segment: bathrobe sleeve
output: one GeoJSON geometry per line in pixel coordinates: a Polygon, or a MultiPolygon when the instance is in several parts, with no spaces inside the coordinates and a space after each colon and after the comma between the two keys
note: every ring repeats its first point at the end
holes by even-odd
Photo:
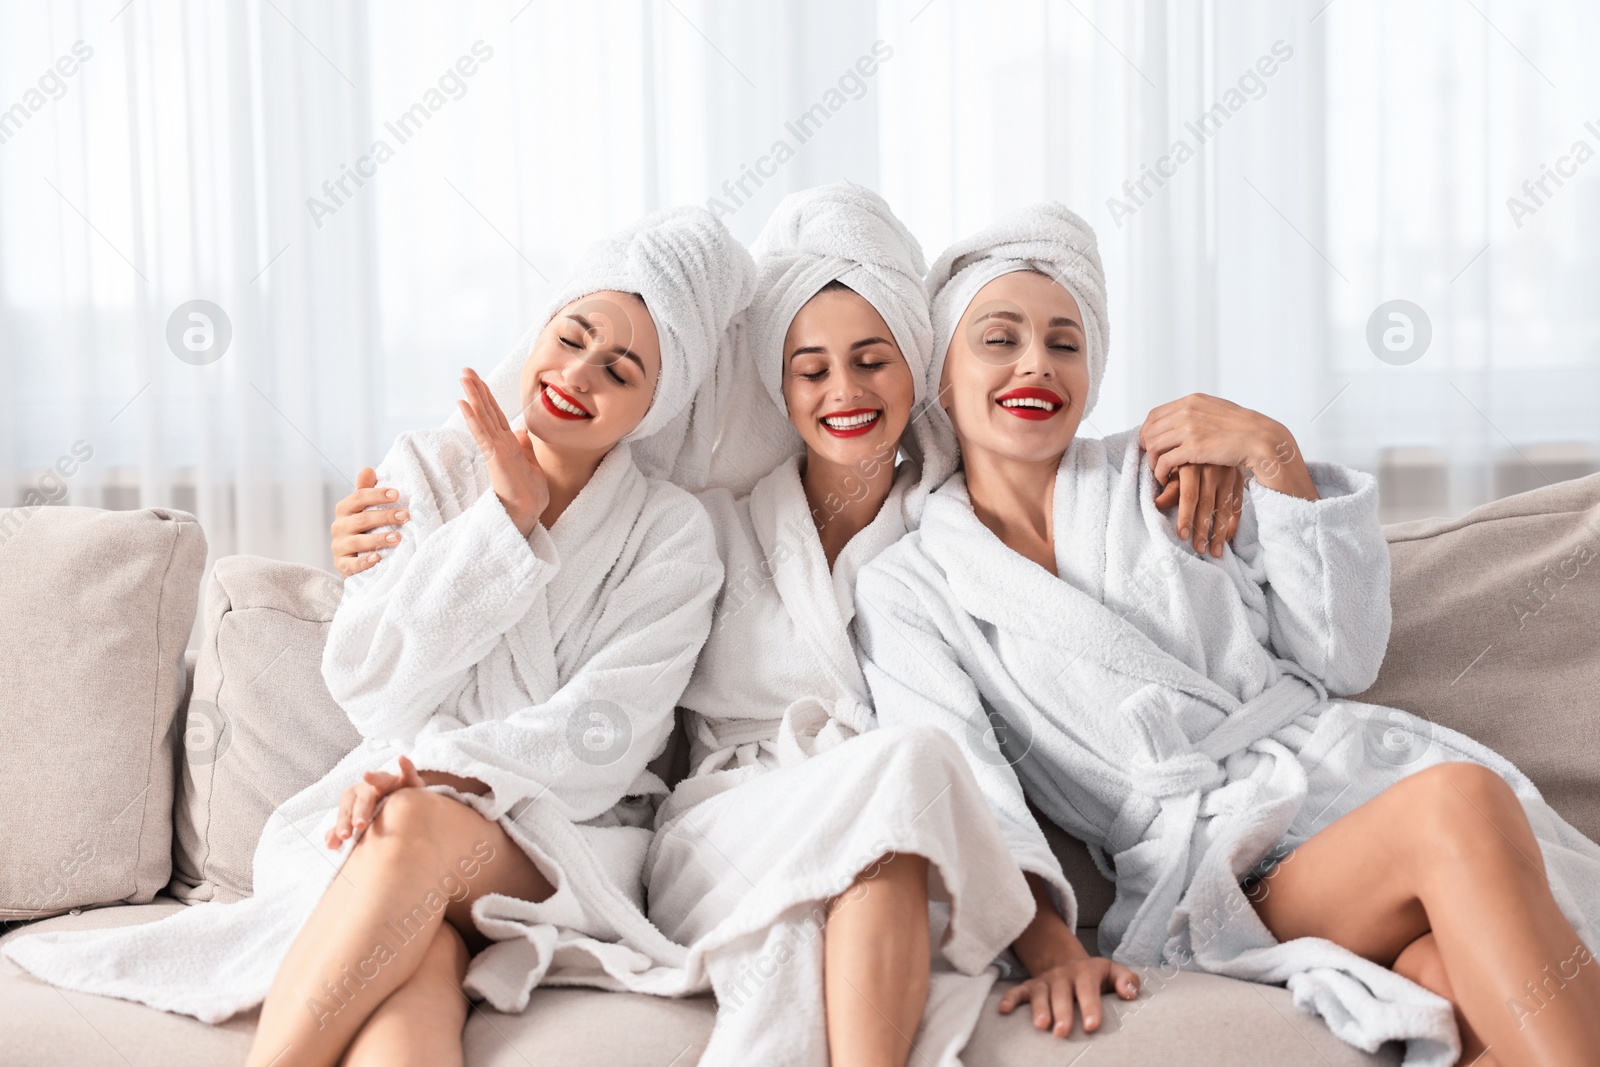
{"type": "Polygon", "coordinates": [[[1249,530],[1242,523],[1234,550],[1264,571],[1270,645],[1280,657],[1294,662],[1322,681],[1332,695],[1360,694],[1374,682],[1386,651],[1391,622],[1389,552],[1377,518],[1377,480],[1369,474],[1326,462],[1308,464],[1320,500],[1311,501],[1274,491],[1251,481],[1249,493],[1255,520],[1249,530]]]}
{"type": "Polygon", "coordinates": [[[626,573],[607,576],[605,590],[595,593],[600,616],[572,674],[548,700],[519,708],[506,716],[465,725],[441,715],[418,737],[409,754],[417,769],[442,771],[484,781],[491,792],[473,804],[489,819],[498,819],[523,797],[545,797],[568,819],[582,822],[602,814],[635,789],[673,727],[675,707],[710,629],[713,603],[723,576],[706,512],[687,492],[659,483],[628,549],[626,573]]]}
{"type": "Polygon", "coordinates": [[[881,558],[862,570],[857,581],[855,631],[878,720],[883,726],[917,725],[938,727],[953,735],[967,755],[969,765],[999,824],[1007,847],[1023,872],[1040,876],[1053,889],[1058,908],[1069,927],[1076,930],[1077,906],[1074,892],[1026,802],[1024,792],[1013,766],[984,745],[992,726],[977,688],[937,624],[923,611],[916,592],[881,558]]]}
{"type": "Polygon", "coordinates": [[[525,613],[558,567],[556,551],[542,525],[526,540],[516,528],[481,469],[476,445],[464,430],[437,429],[401,434],[378,470],[378,483],[398,490],[398,505],[410,511],[410,520],[401,527],[383,526],[379,531],[401,530],[400,544],[381,550],[378,564],[347,579],[324,646],[323,674],[330,691],[364,737],[403,740],[413,737],[445,700],[465,687],[475,666],[525,613]]]}

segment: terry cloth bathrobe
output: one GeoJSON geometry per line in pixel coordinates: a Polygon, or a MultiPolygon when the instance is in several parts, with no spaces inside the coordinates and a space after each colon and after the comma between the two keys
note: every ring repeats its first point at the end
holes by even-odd
{"type": "MultiPolygon", "coordinates": [[[[262,1001],[285,954],[360,836],[331,851],[323,843],[343,791],[369,770],[397,771],[401,753],[418,767],[482,779],[491,789],[481,797],[432,785],[498,822],[558,889],[540,904],[498,895],[477,900],[472,918],[493,943],[471,961],[465,987],[504,1012],[519,1012],[539,983],[676,991],[682,987],[684,950],[657,932],[643,914],[641,870],[650,835],[648,795],[666,789],[645,767],[672,730],[673,710],[707,633],[721,569],[706,513],[687,491],[645,473],[674,474],[679,449],[651,449],[655,431],[675,424],[709,383],[720,336],[752,291],[755,271],[747,253],[702,209],[659,213],[593,248],[550,311],[599,288],[643,294],[662,340],[662,369],[654,401],[634,440],[617,444],[553,527],[520,535],[492,488],[486,465],[468,431],[452,427],[402,434],[377,472],[413,514],[403,539],[375,567],[348,580],[324,650],[324,679],[365,739],[328,774],[281,805],[263,830],[253,862],[254,894],[241,902],[197,904],[156,923],[120,929],[41,934],[8,943],[5,954],[32,973],[59,986],[129,999],[215,1023],[262,1001]]],[[[493,377],[513,382],[539,331],[535,328],[493,377]]],[[[507,413],[520,410],[514,389],[497,397],[507,413]]]]}
{"type": "MultiPolygon", "coordinates": [[[[1307,501],[1251,484],[1236,537],[1220,559],[1194,553],[1154,504],[1157,487],[1135,430],[1104,439],[1077,438],[1061,459],[1052,500],[1056,578],[1008,547],[973,514],[964,475],[953,476],[929,502],[920,527],[865,568],[859,578],[857,630],[876,707],[884,724],[937,725],[961,738],[1002,738],[993,758],[972,762],[1018,864],[1030,868],[1050,853],[1023,797],[1088,845],[1099,869],[1116,883],[1116,900],[1098,930],[1101,951],[1130,966],[1172,965],[1289,987],[1298,1005],[1321,1014],[1338,1037],[1369,1052],[1391,1038],[1406,1041],[1409,1067],[1451,1064],[1460,1048],[1449,1002],[1325,939],[1274,940],[1240,889],[1322,828],[1411,773],[1439,762],[1465,759],[1489,767],[1514,787],[1541,845],[1555,898],[1586,944],[1595,945],[1600,912],[1600,849],[1559,817],[1514,765],[1465,736],[1399,710],[1340,699],[1368,688],[1379,670],[1389,634],[1389,557],[1378,521],[1375,479],[1330,463],[1309,465],[1320,500],[1307,501]]],[[[1104,300],[1091,236],[1063,234],[1042,224],[1065,253],[1034,249],[1079,300],[1090,345],[1103,344],[1104,300]]],[[[979,285],[948,268],[965,256],[981,275],[998,276],[1039,221],[1021,217],[940,261],[958,292],[942,321],[955,322],[979,285]],[[999,251],[984,265],[984,241],[999,251]]]]}
{"type": "MultiPolygon", "coordinates": [[[[942,1066],[956,1063],[996,974],[990,964],[1032,919],[1034,903],[956,743],[938,730],[869,730],[875,723],[851,634],[857,569],[902,536],[927,494],[919,462],[904,463],[878,515],[846,545],[830,570],[800,478],[801,457],[792,453],[742,497],[724,489],[703,493],[726,572],[712,631],[681,704],[688,708],[692,772],[661,808],[647,866],[650,915],[665,934],[689,946],[689,967],[716,992],[719,1016],[702,1064],[827,1065],[822,956],[825,905],[886,853],[914,853],[932,860],[934,976],[914,1060],[942,1066]]],[[[782,339],[798,308],[830,281],[839,278],[879,309],[920,381],[930,338],[919,248],[878,196],[842,182],[790,196],[781,204],[756,245],[762,280],[748,315],[749,359],[759,361],[764,388],[738,408],[742,429],[719,444],[743,457],[747,434],[761,431],[770,442],[794,432],[782,411],[782,339]]],[[[1041,868],[1067,903],[1071,922],[1072,895],[1053,859],[1041,868]]],[[[924,456],[941,447],[926,437],[917,448],[924,456]]]]}

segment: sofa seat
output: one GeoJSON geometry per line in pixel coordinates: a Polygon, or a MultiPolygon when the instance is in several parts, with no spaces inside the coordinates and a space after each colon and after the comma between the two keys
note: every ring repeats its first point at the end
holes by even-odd
{"type": "MultiPolygon", "coordinates": [[[[1128,1005],[1106,998],[1107,1018],[1101,1033],[1089,1037],[1078,1030],[1065,1042],[1032,1030],[1021,1010],[1007,1018],[995,1008],[1009,982],[993,990],[964,1058],[965,1067],[1073,1063],[1092,1051],[1096,1067],[1182,1064],[1203,1067],[1252,1063],[1324,1063],[1338,1067],[1400,1063],[1397,1047],[1369,1057],[1343,1044],[1316,1018],[1296,1008],[1286,990],[1199,974],[1149,971],[1139,1000],[1128,1005]]],[[[254,1009],[215,1026],[119,999],[59,990],[34,978],[0,956],[0,1062],[15,1067],[209,1067],[244,1063],[260,1010],[254,1009]]],[[[709,996],[676,1000],[592,989],[535,989],[526,1012],[508,1016],[479,1003],[474,1005],[463,1036],[468,1067],[687,1067],[697,1061],[713,1028],[714,1004],[709,996]]],[[[156,920],[188,905],[163,895],[148,904],[107,906],[11,926],[0,942],[42,931],[110,927],[156,920]]],[[[1094,950],[1093,931],[1084,932],[1085,945],[1094,950]]]]}

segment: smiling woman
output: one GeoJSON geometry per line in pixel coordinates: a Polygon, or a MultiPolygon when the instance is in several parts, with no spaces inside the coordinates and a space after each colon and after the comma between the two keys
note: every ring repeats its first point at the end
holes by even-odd
{"type": "MultiPolygon", "coordinates": [[[[936,726],[959,738],[1000,724],[1028,744],[969,760],[1021,871],[1049,870],[1050,853],[1034,810],[1088,844],[1101,870],[1115,873],[1116,899],[1097,930],[1099,948],[1126,966],[1172,966],[1287,986],[1342,1039],[1368,1052],[1399,1038],[1414,1063],[1588,1064],[1600,1042],[1600,975],[1579,973],[1531,1027],[1507,1010],[1528,975],[1593,939],[1600,919],[1600,848],[1560,818],[1517,767],[1467,737],[1403,712],[1347,699],[1373,684],[1389,638],[1389,552],[1377,522],[1375,478],[1331,463],[1308,463],[1281,423],[1222,399],[1197,394],[1154,409],[1139,428],[1101,439],[1078,434],[1106,362],[1106,288],[1093,229],[1062,205],[1049,203],[1009,215],[950,249],[931,271],[946,407],[960,442],[963,467],[929,501],[918,533],[882,553],[858,576],[858,630],[875,705],[885,725],[936,726]],[[1157,505],[1155,488],[1181,463],[1243,465],[1252,475],[1238,536],[1218,554],[1200,555],[1157,505]],[[1420,758],[1400,765],[1370,759],[1362,724],[1377,717],[1411,739],[1420,758]],[[1017,397],[1060,398],[1060,409],[1018,410],[1017,397]]],[[[1063,953],[1078,942],[1036,882],[1041,908],[1016,950],[1033,977],[1005,997],[1002,1011],[1030,1000],[1036,1016],[1055,1000],[1063,953]]]]}
{"type": "Polygon", "coordinates": [[[646,767],[672,730],[674,706],[707,633],[722,571],[706,512],[664,473],[686,481],[707,468],[689,418],[714,420],[720,340],[755,284],[750,255],[702,208],[657,213],[590,247],[543,317],[489,377],[521,386],[516,429],[488,382],[465,370],[459,425],[402,433],[382,465],[394,509],[407,511],[404,537],[384,523],[381,564],[351,575],[328,631],[322,664],[325,683],[364,739],[325,776],[280,805],[256,847],[254,895],[231,906],[201,904],[149,926],[26,937],[6,944],[7,956],[56,985],[122,997],[215,1022],[261,1003],[249,1064],[340,1062],[461,1062],[467,991],[516,1013],[543,979],[670,992],[687,985],[682,951],[644,918],[640,871],[649,837],[641,798],[663,789],[646,767]],[[436,888],[439,869],[475,872],[442,895],[436,888]],[[510,950],[475,964],[492,940],[510,941],[510,950]],[[616,315],[601,329],[598,306],[616,315]]]}

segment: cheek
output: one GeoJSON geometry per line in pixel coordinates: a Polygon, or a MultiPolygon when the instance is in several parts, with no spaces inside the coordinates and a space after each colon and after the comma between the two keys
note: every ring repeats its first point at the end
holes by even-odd
{"type": "Polygon", "coordinates": [[[900,364],[891,377],[887,399],[899,406],[909,409],[915,399],[915,381],[909,364],[900,364]]]}
{"type": "Polygon", "coordinates": [[[783,396],[787,415],[796,426],[802,428],[811,422],[813,413],[816,407],[819,385],[794,375],[785,378],[783,385],[783,396]]]}

